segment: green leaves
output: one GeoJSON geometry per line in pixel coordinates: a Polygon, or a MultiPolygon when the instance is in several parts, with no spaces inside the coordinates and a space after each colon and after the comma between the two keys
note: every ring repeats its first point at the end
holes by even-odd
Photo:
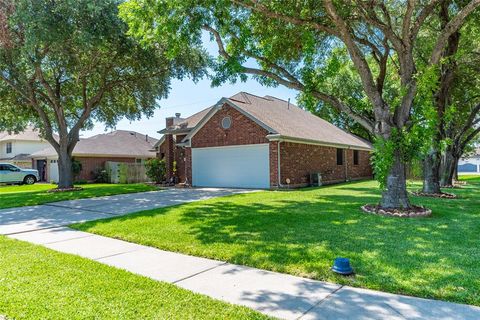
{"type": "Polygon", "coordinates": [[[21,115],[39,124],[44,124],[37,112],[32,112],[33,100],[44,111],[55,129],[60,125],[55,109],[62,108],[65,122],[69,128],[73,128],[90,102],[92,111],[91,117],[81,127],[87,127],[93,119],[112,127],[122,116],[134,121],[143,115],[150,116],[157,105],[157,100],[163,98],[168,94],[171,78],[192,77],[196,79],[203,76],[207,60],[203,51],[197,48],[179,46],[174,49],[166,41],[150,46],[145,46],[130,34],[138,36],[148,28],[136,29],[132,19],[132,29],[119,17],[118,5],[122,3],[124,17],[128,20],[130,10],[144,17],[149,11],[142,10],[141,2],[126,2],[115,0],[64,0],[52,1],[20,0],[15,2],[15,11],[9,15],[7,33],[15,46],[0,46],[0,71],[8,81],[0,81],[0,92],[4,98],[0,103],[0,110],[21,115]],[[42,73],[47,83],[41,83],[38,72],[42,73]]]}

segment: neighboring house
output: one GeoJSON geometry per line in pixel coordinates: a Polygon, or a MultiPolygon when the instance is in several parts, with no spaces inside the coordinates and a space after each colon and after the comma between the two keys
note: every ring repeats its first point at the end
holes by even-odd
{"type": "Polygon", "coordinates": [[[480,148],[479,146],[474,154],[468,157],[460,159],[458,165],[457,170],[458,174],[480,174],[480,148]]]}
{"type": "Polygon", "coordinates": [[[5,132],[0,132],[0,162],[13,164],[25,168],[32,168],[31,154],[38,151],[42,150],[50,145],[47,141],[41,138],[38,131],[32,127],[28,127],[25,131],[17,134],[5,132]]]}
{"type": "MultiPolygon", "coordinates": [[[[142,163],[147,159],[154,158],[156,153],[151,150],[158,140],[136,132],[119,130],[108,133],[96,135],[89,138],[81,139],[77,144],[73,152],[73,157],[82,164],[82,170],[77,178],[79,180],[93,181],[95,178],[95,172],[104,169],[107,161],[126,163],[142,163]]],[[[58,156],[52,146],[31,155],[35,167],[39,170],[45,181],[58,181],[58,156]]]]}
{"type": "Polygon", "coordinates": [[[158,157],[166,160],[167,178],[176,177],[177,181],[190,183],[194,186],[260,188],[299,187],[315,183],[311,175],[320,174],[321,184],[373,177],[370,161],[371,144],[288,102],[271,96],[261,97],[242,92],[230,98],[223,98],[215,105],[185,119],[181,118],[180,114],[166,119],[166,128],[160,131],[164,135],[155,146],[158,157]]]}

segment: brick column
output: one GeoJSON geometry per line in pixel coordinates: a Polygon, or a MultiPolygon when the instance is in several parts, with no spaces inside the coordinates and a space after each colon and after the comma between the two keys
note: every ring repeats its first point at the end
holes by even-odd
{"type": "Polygon", "coordinates": [[[270,167],[270,186],[271,188],[275,188],[279,187],[278,174],[278,145],[279,145],[278,141],[269,142],[270,167]]]}
{"type": "Polygon", "coordinates": [[[185,149],[185,173],[186,181],[184,181],[191,185],[192,185],[192,166],[191,147],[190,149],[189,147],[185,149]]]}
{"type": "Polygon", "coordinates": [[[166,134],[165,137],[165,142],[166,146],[165,151],[166,173],[166,177],[169,181],[172,176],[173,178],[173,161],[175,160],[173,136],[170,134],[166,134]]]}

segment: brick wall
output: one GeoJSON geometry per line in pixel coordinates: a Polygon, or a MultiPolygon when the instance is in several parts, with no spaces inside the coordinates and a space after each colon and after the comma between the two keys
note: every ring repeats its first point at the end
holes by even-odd
{"type": "Polygon", "coordinates": [[[82,170],[76,180],[82,180],[93,181],[95,177],[93,173],[98,167],[104,170],[106,161],[120,162],[127,163],[131,163],[135,162],[135,158],[127,158],[105,157],[73,157],[77,160],[81,162],[82,166],[82,170]]]}
{"type": "Polygon", "coordinates": [[[359,151],[359,164],[354,166],[353,158],[354,150],[347,150],[347,160],[349,165],[348,168],[348,176],[350,180],[354,180],[369,177],[369,178],[373,177],[373,171],[370,162],[371,155],[370,152],[364,151],[359,151]]]}
{"type": "Polygon", "coordinates": [[[225,105],[223,108],[213,115],[211,119],[196,133],[191,142],[192,147],[211,147],[216,146],[239,145],[267,143],[269,142],[265,137],[269,132],[232,107],[225,105]],[[232,121],[230,129],[223,129],[221,123],[222,119],[227,116],[230,116],[232,121]]]}
{"type": "MultiPolygon", "coordinates": [[[[317,172],[322,173],[322,180],[326,183],[332,183],[345,181],[347,176],[348,180],[366,178],[372,176],[371,167],[369,163],[369,153],[365,151],[359,151],[359,165],[353,165],[353,150],[346,150],[346,155],[343,165],[337,165],[336,157],[337,153],[336,148],[304,144],[285,142],[280,143],[281,168],[281,183],[286,185],[286,178],[290,179],[292,186],[304,186],[310,183],[310,174],[317,172]]],[[[271,153],[272,150],[277,148],[271,148],[271,153]]],[[[272,182],[272,186],[276,185],[272,182]]]]}

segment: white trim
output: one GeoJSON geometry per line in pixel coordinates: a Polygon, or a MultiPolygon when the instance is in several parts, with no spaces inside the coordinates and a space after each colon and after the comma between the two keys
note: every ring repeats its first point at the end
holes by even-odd
{"type": "Polygon", "coordinates": [[[210,149],[231,148],[250,147],[259,146],[257,147],[269,145],[269,143],[261,143],[259,144],[244,144],[228,145],[222,146],[204,147],[195,147],[191,149],[210,149]]]}
{"type": "Polygon", "coordinates": [[[275,134],[271,135],[267,135],[266,138],[270,141],[279,141],[295,143],[302,144],[307,144],[338,148],[365,151],[369,151],[369,152],[373,151],[372,149],[361,147],[344,144],[330,143],[324,142],[308,139],[299,138],[283,136],[278,134],[275,134]]]}

